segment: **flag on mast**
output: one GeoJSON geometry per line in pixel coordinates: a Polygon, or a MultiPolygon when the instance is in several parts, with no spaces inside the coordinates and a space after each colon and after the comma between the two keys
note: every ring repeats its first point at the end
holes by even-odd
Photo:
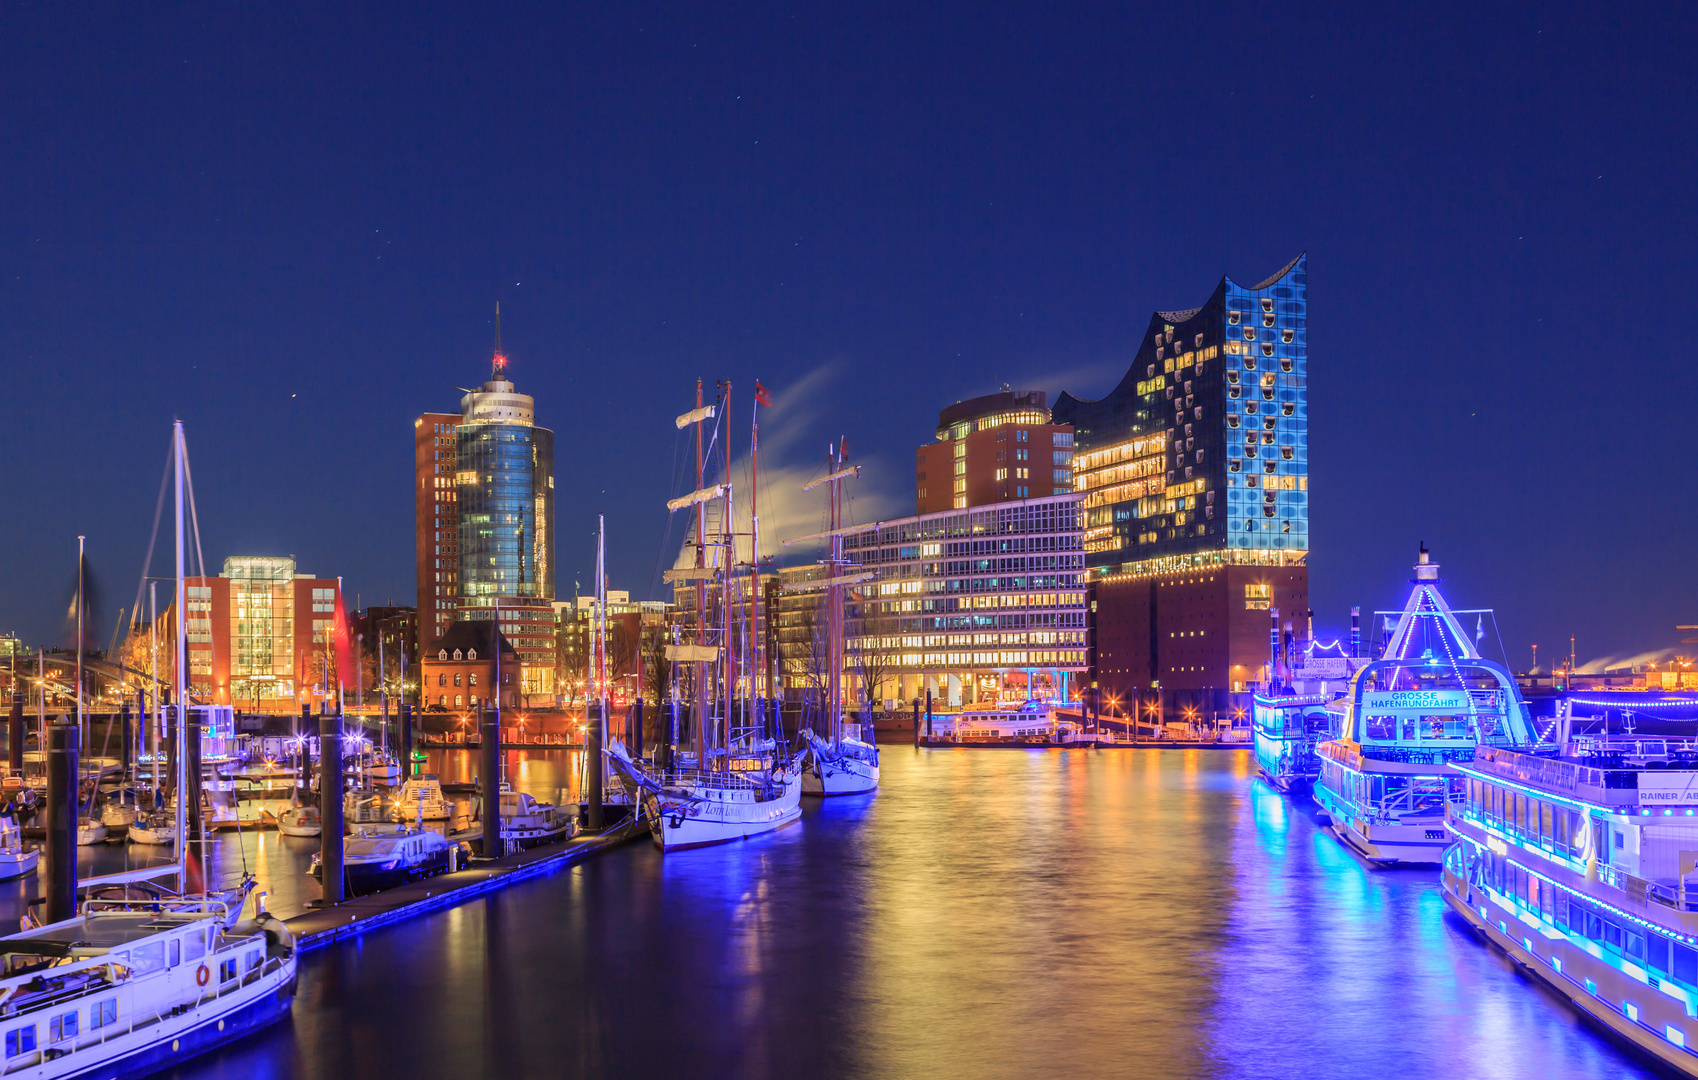
{"type": "Polygon", "coordinates": [[[352,635],[349,630],[339,577],[335,596],[332,642],[335,653],[337,670],[337,683],[344,690],[358,686],[357,665],[352,635]]]}
{"type": "Polygon", "coordinates": [[[772,403],[770,391],[766,388],[756,379],[755,386],[755,398],[757,403],[762,406],[771,407],[772,403]]]}

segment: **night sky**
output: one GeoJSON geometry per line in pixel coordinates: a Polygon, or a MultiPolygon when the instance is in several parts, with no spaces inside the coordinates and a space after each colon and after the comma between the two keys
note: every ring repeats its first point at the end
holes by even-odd
{"type": "Polygon", "coordinates": [[[1123,374],[1151,311],[1199,305],[1223,274],[1251,284],[1308,251],[1313,605],[1323,637],[1346,625],[1349,605],[1399,606],[1418,540],[1432,546],[1457,607],[1494,606],[1512,664],[1565,652],[1572,632],[1582,661],[1669,649],[1693,621],[1694,191],[1694,18],[1691,7],[1276,5],[1065,6],[817,5],[493,7],[212,4],[161,10],[28,4],[0,13],[0,369],[7,373],[0,627],[48,644],[60,639],[78,533],[86,533],[109,624],[135,593],[174,416],[185,420],[208,565],[230,554],[295,554],[305,572],[343,576],[351,600],[413,602],[412,420],[487,376],[498,300],[512,377],[557,436],[558,594],[591,586],[596,512],[607,513],[612,586],[655,597],[680,535],[661,505],[676,492],[674,416],[689,407],[695,377],[733,379],[741,449],[754,378],[778,395],[762,433],[776,523],[811,530],[821,508],[793,491],[841,434],[866,470],[851,512],[857,521],[913,512],[912,460],[944,404],[1009,385],[1099,397],[1123,374]]]}

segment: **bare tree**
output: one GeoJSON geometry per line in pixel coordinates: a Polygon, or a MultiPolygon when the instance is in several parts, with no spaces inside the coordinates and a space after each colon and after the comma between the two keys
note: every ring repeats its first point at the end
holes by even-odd
{"type": "MultiPolygon", "coordinates": [[[[850,640],[854,643],[847,651],[849,662],[859,684],[860,696],[865,705],[865,720],[869,722],[882,701],[880,689],[895,666],[899,654],[887,646],[887,638],[895,633],[899,625],[897,620],[883,615],[870,613],[855,619],[854,626],[860,632],[850,640]]],[[[876,608],[876,603],[868,606],[876,608]]]]}

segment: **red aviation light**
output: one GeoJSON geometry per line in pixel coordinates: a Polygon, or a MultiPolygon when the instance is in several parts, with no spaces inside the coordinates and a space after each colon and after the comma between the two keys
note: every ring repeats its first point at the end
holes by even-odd
{"type": "Polygon", "coordinates": [[[497,350],[494,354],[494,362],[497,367],[504,367],[507,361],[505,354],[497,350]]]}

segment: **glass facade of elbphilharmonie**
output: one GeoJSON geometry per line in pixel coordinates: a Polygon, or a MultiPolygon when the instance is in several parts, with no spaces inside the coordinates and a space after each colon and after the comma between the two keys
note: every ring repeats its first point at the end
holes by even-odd
{"type": "Polygon", "coordinates": [[[1099,400],[1085,400],[1063,392],[1052,410],[1055,424],[1071,423],[1075,428],[1074,485],[1082,494],[1087,562],[1092,567],[1158,574],[1203,565],[1299,565],[1309,547],[1306,363],[1306,256],[1301,255],[1272,277],[1248,287],[1223,277],[1205,304],[1192,310],[1155,313],[1122,382],[1099,400]]]}

